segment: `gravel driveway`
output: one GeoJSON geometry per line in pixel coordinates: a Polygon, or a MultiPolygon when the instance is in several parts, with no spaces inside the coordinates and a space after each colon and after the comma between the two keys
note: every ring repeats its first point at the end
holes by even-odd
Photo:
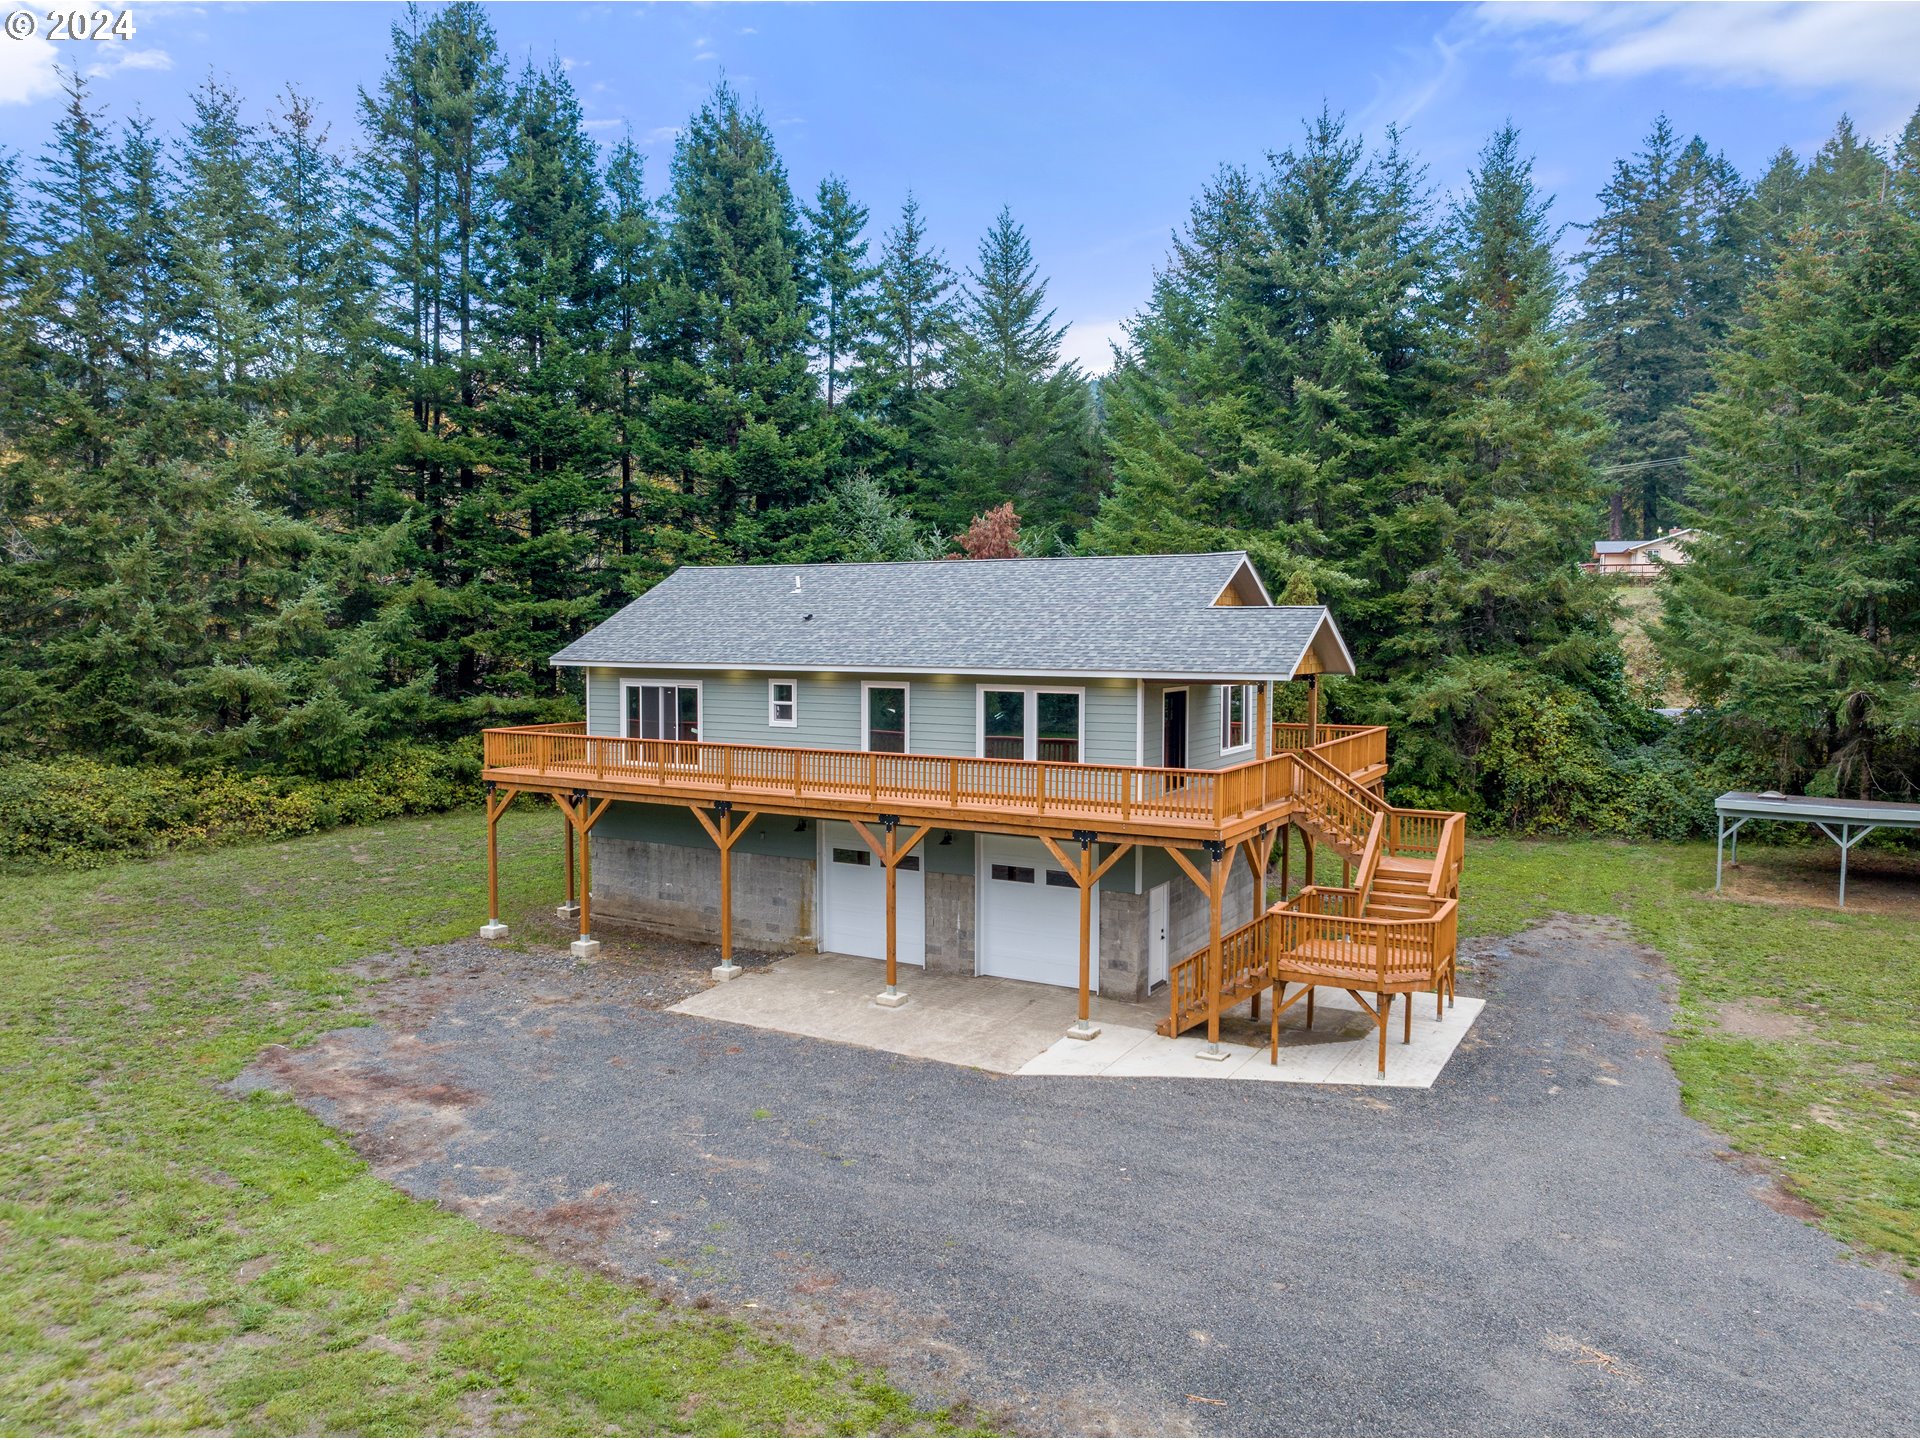
{"type": "Polygon", "coordinates": [[[1805,1223],[1771,1182],[1716,1157],[1716,1138],[1683,1115],[1658,1036],[1668,1017],[1660,965],[1601,922],[1554,921],[1510,941],[1478,946],[1461,986],[1490,1004],[1433,1090],[1379,1092],[1156,1080],[1010,1078],[659,1012],[692,986],[699,956],[671,974],[620,961],[579,968],[562,954],[462,944],[376,962],[375,1028],[334,1031],[303,1052],[267,1051],[240,1084],[291,1090],[399,1186],[579,1259],[704,1295],[825,1345],[877,1360],[924,1398],[968,1397],[1022,1429],[1081,1432],[1910,1433],[1920,1426],[1920,1297],[1805,1223]]]}

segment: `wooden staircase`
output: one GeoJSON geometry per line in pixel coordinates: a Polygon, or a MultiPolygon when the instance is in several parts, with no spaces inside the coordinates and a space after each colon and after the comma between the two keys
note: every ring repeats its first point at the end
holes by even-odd
{"type": "MultiPolygon", "coordinates": [[[[1444,912],[1451,923],[1463,860],[1465,817],[1462,813],[1397,808],[1310,749],[1293,752],[1295,807],[1290,820],[1357,867],[1351,888],[1307,886],[1300,896],[1282,900],[1254,920],[1222,937],[1218,1008],[1223,1011],[1267,988],[1286,957],[1281,946],[1299,927],[1274,929],[1268,917],[1296,910],[1296,904],[1335,905],[1343,941],[1375,943],[1398,953],[1405,947],[1431,948],[1451,943],[1452,923],[1438,928],[1429,923],[1444,912]]],[[[1208,974],[1209,950],[1202,948],[1170,968],[1168,1018],[1157,1027],[1162,1034],[1176,1036],[1207,1019],[1213,1004],[1208,974]]]]}

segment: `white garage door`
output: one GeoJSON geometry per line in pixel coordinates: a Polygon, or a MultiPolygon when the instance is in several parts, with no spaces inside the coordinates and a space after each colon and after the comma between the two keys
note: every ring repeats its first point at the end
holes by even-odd
{"type": "MultiPolygon", "coordinates": [[[[1079,891],[1070,875],[1038,840],[980,836],[980,970],[983,974],[1078,988],[1079,981],[1079,891]]],[[[1098,896],[1096,892],[1091,963],[1091,988],[1098,991],[1098,896]]]]}
{"type": "MultiPolygon", "coordinates": [[[[822,948],[830,952],[885,959],[885,872],[881,862],[851,825],[834,821],[821,822],[822,948]]],[[[925,966],[925,926],[924,881],[919,853],[907,856],[896,867],[896,958],[900,963],[925,966]]]]}

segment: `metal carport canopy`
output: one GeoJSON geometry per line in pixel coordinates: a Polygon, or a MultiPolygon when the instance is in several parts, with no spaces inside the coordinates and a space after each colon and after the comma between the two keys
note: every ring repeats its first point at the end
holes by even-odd
{"type": "Polygon", "coordinates": [[[1756,819],[1792,821],[1814,824],[1840,847],[1839,905],[1844,908],[1848,857],[1852,846],[1876,828],[1920,829],[1920,803],[1894,802],[1786,795],[1775,792],[1726,792],[1717,798],[1718,834],[1716,846],[1716,891],[1721,888],[1722,861],[1727,840],[1732,837],[1734,862],[1737,866],[1737,834],[1746,821],[1756,819]]]}

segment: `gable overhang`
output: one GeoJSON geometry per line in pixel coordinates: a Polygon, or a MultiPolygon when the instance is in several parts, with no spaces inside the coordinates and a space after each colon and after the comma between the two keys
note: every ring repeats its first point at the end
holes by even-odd
{"type": "Polygon", "coordinates": [[[1295,679],[1317,674],[1327,674],[1351,676],[1357,673],[1351,654],[1330,612],[1323,610],[1320,620],[1289,677],[1295,679]]]}

